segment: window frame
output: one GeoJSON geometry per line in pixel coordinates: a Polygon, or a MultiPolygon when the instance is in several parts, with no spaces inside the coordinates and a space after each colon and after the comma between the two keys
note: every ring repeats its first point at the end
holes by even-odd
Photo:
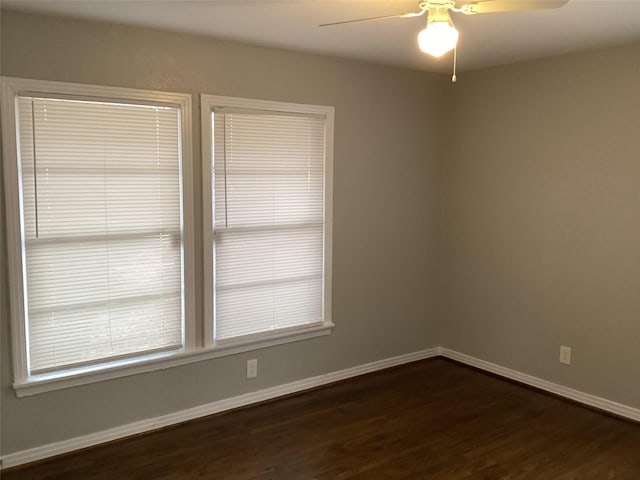
{"type": "Polygon", "coordinates": [[[334,107],[204,94],[200,94],[201,123],[203,215],[204,317],[204,347],[213,351],[238,350],[250,350],[299,340],[329,334],[334,327],[331,314],[332,277],[332,198],[334,113],[334,107]],[[223,107],[302,114],[320,115],[325,118],[324,204],[324,266],[323,303],[324,317],[321,322],[229,339],[216,341],[214,329],[214,250],[213,161],[212,114],[215,108],[223,107]]]}
{"type": "Polygon", "coordinates": [[[289,112],[320,114],[326,117],[325,153],[324,252],[324,320],[319,323],[279,330],[267,335],[260,335],[241,341],[213,342],[213,250],[206,247],[213,244],[213,224],[211,195],[212,163],[202,162],[204,256],[195,250],[195,175],[193,161],[192,95],[188,94],[9,77],[0,77],[0,103],[2,107],[2,138],[7,250],[7,268],[9,284],[9,316],[13,385],[17,397],[23,397],[173,367],[272,346],[328,335],[334,328],[331,318],[332,270],[332,197],[334,107],[329,107],[209,95],[201,95],[201,148],[203,159],[211,158],[211,113],[215,101],[225,101],[225,105],[289,112]],[[22,236],[22,205],[18,147],[17,98],[20,94],[56,98],[174,106],[180,110],[181,154],[184,311],[184,343],[182,349],[158,353],[145,353],[120,360],[110,359],[91,365],[32,375],[28,375],[26,324],[24,314],[25,284],[22,236]],[[205,265],[204,277],[197,277],[196,260],[202,259],[205,265]],[[196,290],[204,286],[203,307],[196,303],[196,290]],[[204,323],[201,315],[204,309],[204,323]]]}
{"type": "Polygon", "coordinates": [[[191,95],[176,93],[15,78],[1,77],[3,168],[5,192],[5,203],[11,339],[14,388],[19,396],[77,385],[154,369],[169,359],[188,356],[196,350],[195,286],[193,178],[192,157],[192,124],[191,95]],[[23,95],[40,96],[46,98],[64,98],[76,100],[110,101],[175,107],[180,111],[182,237],[184,318],[183,323],[184,338],[182,348],[168,352],[156,353],[143,353],[121,360],[107,359],[94,365],[72,368],[62,368],[53,372],[30,375],[28,371],[28,352],[25,313],[25,261],[23,247],[23,210],[22,206],[19,149],[18,138],[17,97],[23,95]]]}

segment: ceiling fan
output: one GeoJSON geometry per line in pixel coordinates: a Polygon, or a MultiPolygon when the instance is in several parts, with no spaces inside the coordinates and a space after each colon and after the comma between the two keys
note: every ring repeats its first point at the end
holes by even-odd
{"type": "Polygon", "coordinates": [[[419,11],[400,14],[372,17],[321,24],[320,27],[331,26],[366,21],[396,18],[410,18],[422,16],[427,14],[427,26],[419,32],[417,39],[420,50],[435,57],[439,57],[454,49],[454,74],[451,81],[456,81],[455,70],[456,54],[455,50],[459,35],[451,19],[450,12],[459,13],[467,15],[490,13],[553,9],[563,7],[570,0],[425,0],[418,4],[419,11]]]}

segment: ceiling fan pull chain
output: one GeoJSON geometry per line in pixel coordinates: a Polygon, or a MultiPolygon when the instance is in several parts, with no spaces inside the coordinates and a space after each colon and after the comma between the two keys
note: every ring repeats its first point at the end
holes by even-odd
{"type": "Polygon", "coordinates": [[[456,70],[457,66],[457,47],[458,46],[454,47],[453,56],[453,72],[451,80],[453,84],[457,82],[456,70]]]}

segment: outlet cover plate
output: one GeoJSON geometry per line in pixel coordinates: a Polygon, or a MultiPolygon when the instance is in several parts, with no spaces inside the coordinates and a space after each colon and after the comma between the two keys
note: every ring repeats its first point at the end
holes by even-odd
{"type": "Polygon", "coordinates": [[[560,363],[568,365],[572,364],[571,363],[571,348],[569,347],[564,346],[560,346],[560,355],[559,359],[560,363]]]}
{"type": "Polygon", "coordinates": [[[257,377],[257,370],[258,366],[257,363],[257,359],[249,359],[251,360],[247,360],[247,378],[253,378],[257,377]]]}

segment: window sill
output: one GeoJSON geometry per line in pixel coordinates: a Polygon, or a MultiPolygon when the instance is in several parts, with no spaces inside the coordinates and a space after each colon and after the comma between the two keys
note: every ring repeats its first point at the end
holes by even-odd
{"type": "Polygon", "coordinates": [[[225,342],[205,348],[190,351],[182,350],[171,352],[166,352],[93,366],[64,371],[30,376],[23,382],[15,382],[13,386],[18,397],[22,397],[113,379],[170,368],[182,365],[273,346],[328,335],[334,329],[334,324],[330,322],[325,322],[314,326],[281,331],[268,336],[262,336],[231,342],[225,342]]]}

